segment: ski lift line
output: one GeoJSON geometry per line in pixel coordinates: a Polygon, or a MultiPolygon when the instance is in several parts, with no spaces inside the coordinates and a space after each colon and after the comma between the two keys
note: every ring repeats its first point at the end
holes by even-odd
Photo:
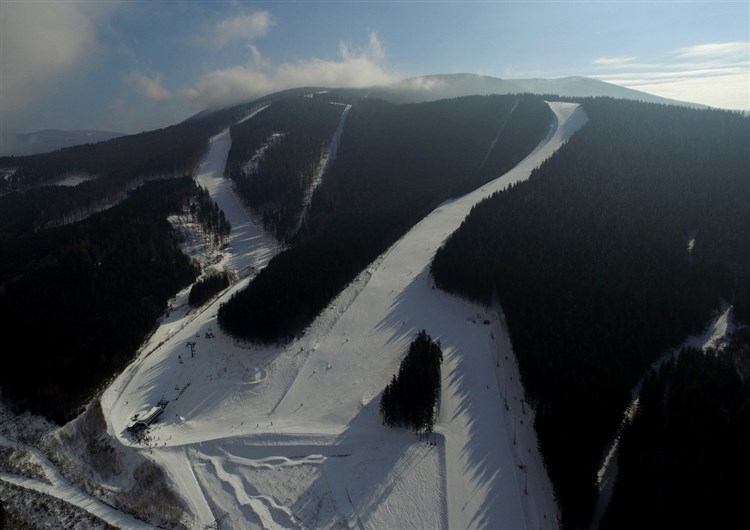
{"type": "Polygon", "coordinates": [[[236,123],[238,125],[252,118],[259,113],[264,110],[271,106],[271,103],[269,103],[265,105],[253,110],[251,110],[250,114],[249,114],[236,123]]]}
{"type": "Polygon", "coordinates": [[[215,518],[213,522],[204,526],[205,529],[214,529],[219,530],[225,519],[228,517],[229,513],[225,512],[224,514],[220,516],[215,518]]]}
{"type": "Polygon", "coordinates": [[[476,171],[480,171],[488,159],[490,155],[494,149],[511,116],[515,110],[518,104],[518,101],[516,101],[507,117],[503,120],[498,129],[498,131],[495,137],[492,141],[483,159],[478,166],[476,171]]]}

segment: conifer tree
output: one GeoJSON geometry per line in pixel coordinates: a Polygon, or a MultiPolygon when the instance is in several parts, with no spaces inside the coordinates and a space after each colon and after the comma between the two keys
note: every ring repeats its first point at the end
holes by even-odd
{"type": "Polygon", "coordinates": [[[443,357],[439,341],[434,341],[423,329],[411,344],[408,351],[399,368],[398,376],[394,375],[390,383],[385,389],[381,398],[380,411],[384,424],[411,428],[418,432],[432,432],[438,411],[437,407],[440,395],[441,383],[440,366],[443,357]]]}

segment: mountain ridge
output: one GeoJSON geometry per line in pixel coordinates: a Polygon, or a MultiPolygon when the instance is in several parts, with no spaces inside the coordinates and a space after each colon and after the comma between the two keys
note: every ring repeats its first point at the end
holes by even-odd
{"type": "Polygon", "coordinates": [[[528,93],[539,95],[552,94],[564,97],[612,97],[616,99],[629,99],[652,103],[685,106],[697,108],[709,108],[704,105],[671,99],[624,87],[585,76],[566,76],[558,78],[529,78],[507,79],[468,73],[457,73],[453,74],[432,74],[407,78],[391,85],[378,88],[387,92],[402,93],[407,96],[411,93],[412,97],[424,97],[423,101],[468,95],[491,94],[528,93]]]}
{"type": "Polygon", "coordinates": [[[53,129],[42,129],[42,130],[26,133],[2,132],[0,136],[0,156],[19,156],[39,154],[77,145],[95,143],[127,135],[125,133],[92,129],[75,129],[71,130],[53,129]]]}
{"type": "MultiPolygon", "coordinates": [[[[34,369],[5,372],[4,400],[14,388],[44,390],[39,397],[79,415],[80,408],[61,398],[61,381],[82,390],[76,379],[105,372],[117,345],[128,345],[135,364],[111,378],[101,400],[103,419],[94,437],[136,454],[169,455],[179,445],[196,444],[179,463],[168,456],[159,465],[189,473],[184,480],[163,479],[182,494],[195,521],[211,521],[215,505],[251,525],[264,506],[240,502],[209,469],[221,469],[243,482],[247,468],[263,469],[246,482],[279,520],[330,529],[358,518],[384,528],[406,520],[424,527],[465,527],[498,521],[507,527],[582,528],[596,499],[595,466],[618,421],[641,362],[705,321],[724,293],[747,297],[745,236],[747,215],[748,119],[730,111],[702,110],[614,98],[523,94],[521,83],[506,83],[510,95],[449,96],[477,83],[498,91],[504,81],[468,73],[412,80],[413,87],[358,89],[299,88],[270,94],[252,102],[200,113],[167,129],[38,156],[3,160],[8,192],[0,194],[2,265],[0,272],[0,309],[10,330],[39,329],[24,342],[34,369]],[[293,174],[307,187],[301,173],[318,164],[339,114],[325,128],[307,111],[354,102],[334,161],[313,195],[299,238],[286,245],[272,239],[233,191],[228,165],[232,148],[238,148],[235,166],[263,185],[293,174]],[[422,328],[441,340],[446,352],[443,418],[429,442],[381,426],[376,398],[396,371],[402,348],[422,328]],[[506,216],[477,224],[491,233],[467,238],[468,245],[455,254],[470,281],[490,278],[478,305],[446,293],[427,262],[457,226],[470,227],[485,210],[506,216]],[[222,328],[221,309],[240,301],[252,285],[258,316],[278,322],[273,314],[282,312],[294,331],[282,341],[246,343],[222,328]],[[188,272],[183,254],[203,273],[225,269],[234,284],[199,309],[188,306],[188,291],[165,283],[188,272]],[[204,188],[232,224],[231,245],[191,227],[200,219],[191,179],[204,188]],[[577,108],[588,121],[542,163],[540,137],[547,146],[553,131],[574,132],[548,106],[577,108]],[[170,407],[144,439],[132,439],[126,430],[133,417],[166,400],[170,407]],[[100,177],[73,188],[44,185],[62,172],[92,167],[100,177]],[[500,208],[463,209],[448,227],[447,216],[463,206],[467,189],[505,201],[500,208]],[[56,370],[54,364],[76,352],[92,352],[80,369],[56,370]],[[322,141],[308,147],[293,139],[295,127],[309,140],[312,125],[321,130],[322,141]],[[148,317],[145,343],[122,335],[148,317]],[[498,255],[506,269],[502,283],[488,267],[498,255]],[[87,215],[111,197],[120,203],[94,218],[87,215]],[[495,195],[489,178],[500,175],[509,188],[495,195]],[[280,285],[303,296],[285,306],[280,285]],[[373,248],[407,230],[392,249],[373,248]],[[610,318],[600,326],[581,307],[610,318]],[[93,332],[104,324],[113,329],[102,341],[93,332]],[[129,195],[122,191],[144,179],[153,180],[129,195]],[[526,455],[542,447],[548,476],[539,458],[526,455]],[[330,286],[336,275],[350,277],[333,291],[330,286]],[[530,513],[542,518],[536,525],[521,520],[530,513]],[[414,98],[438,95],[442,101],[418,102],[414,98]],[[514,182],[521,168],[529,181],[514,182]],[[242,472],[226,464],[242,460],[242,472]],[[288,479],[302,469],[302,480],[288,479]]],[[[610,89],[593,79],[572,77],[549,81],[559,90],[610,89]]],[[[647,507],[630,502],[627,492],[614,502],[640,516],[647,507]]],[[[529,80],[529,87],[545,92],[549,80],[529,80]]],[[[149,497],[144,481],[132,492],[136,499],[149,497]]],[[[747,302],[734,306],[740,322],[746,320],[747,302]]],[[[287,200],[271,195],[270,205],[289,209],[287,200]]],[[[251,322],[272,329],[260,317],[251,322]]]]}

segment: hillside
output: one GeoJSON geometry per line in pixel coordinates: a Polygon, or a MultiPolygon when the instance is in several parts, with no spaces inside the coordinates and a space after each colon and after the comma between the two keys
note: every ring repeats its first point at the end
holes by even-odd
{"type": "MultiPolygon", "coordinates": [[[[0,308],[3,321],[27,343],[23,354],[5,352],[21,370],[0,372],[4,409],[0,406],[0,513],[23,514],[22,487],[39,503],[52,496],[49,520],[66,520],[59,505],[76,505],[75,517],[92,525],[249,528],[288,527],[335,528],[571,528],[587,526],[597,505],[596,521],[611,529],[652,514],[666,522],[682,497],[701,494],[700,484],[666,496],[657,490],[689,482],[673,471],[682,466],[711,483],[710,450],[736,455],[737,477],[746,476],[742,449],[747,436],[746,349],[715,347],[717,359],[689,352],[670,364],[669,353],[714,318],[736,318],[730,330],[741,330],[750,317],[748,152],[749,118],[736,113],[579,95],[609,88],[580,78],[529,81],[502,95],[464,95],[464,90],[500,90],[499,79],[439,75],[413,83],[444,81],[451,99],[430,100],[426,86],[412,90],[299,88],[216,112],[205,111],[173,127],[35,156],[0,158],[3,186],[0,201],[0,308]],[[430,435],[384,425],[379,413],[380,398],[421,330],[438,340],[443,354],[437,417],[430,435]],[[596,473],[614,439],[621,465],[609,506],[596,473]],[[694,414],[718,439],[701,439],[686,420],[694,414]],[[567,87],[571,97],[544,97],[518,93],[567,87]],[[65,425],[36,428],[29,410],[65,425]],[[689,431],[697,443],[661,443],[689,431]],[[643,409],[633,409],[643,379],[643,409]]],[[[733,515],[737,497],[705,494],[712,507],[733,515]]]]}
{"type": "Polygon", "coordinates": [[[747,322],[750,317],[750,184],[748,180],[750,120],[738,113],[688,109],[600,99],[583,101],[590,123],[532,176],[528,182],[478,205],[437,256],[431,268],[439,287],[488,305],[496,301],[502,306],[530,401],[538,411],[536,426],[542,449],[562,505],[565,525],[586,524],[595,498],[595,476],[605,444],[614,434],[635,384],[661,352],[681,344],[687,336],[701,330],[723,303],[732,304],[737,320],[747,322]]]}
{"type": "Polygon", "coordinates": [[[361,270],[441,202],[475,188],[512,167],[534,148],[549,128],[549,109],[540,98],[513,95],[469,97],[428,103],[397,105],[379,100],[366,99],[354,104],[349,113],[336,159],[312,198],[308,213],[291,247],[273,260],[248,287],[225,304],[219,312],[219,322],[224,330],[238,337],[263,341],[286,340],[303,331],[318,314],[361,270]]]}
{"type": "MultiPolygon", "coordinates": [[[[221,517],[225,527],[288,526],[330,527],[368,525],[392,527],[411,520],[418,527],[459,527],[477,525],[514,528],[521,526],[556,528],[556,511],[550,488],[536,452],[536,440],[530,425],[531,412],[521,404],[522,390],[502,326],[494,317],[476,315],[481,309],[435,291],[425,271],[433,252],[480,198],[524,178],[586,119],[573,105],[554,106],[559,125],[517,169],[456,202],[443,206],[361,275],[315,321],[303,338],[285,346],[255,347],[236,342],[216,328],[216,311],[221,302],[247,282],[238,283],[197,312],[186,307],[187,288],[171,301],[171,308],[136,360],[108,388],[101,399],[109,436],[93,436],[122,442],[118,458],[128,462],[134,449],[167,470],[169,486],[187,502],[181,526],[201,526],[221,517]],[[407,432],[383,428],[378,416],[377,397],[394,372],[405,347],[419,328],[433,330],[445,349],[444,392],[433,446],[407,432]],[[163,414],[142,438],[134,440],[126,429],[132,415],[163,398],[168,402],[163,414]],[[512,414],[503,422],[494,422],[501,390],[510,402],[512,414]],[[466,399],[487,393],[497,399],[466,399]],[[196,343],[194,357],[185,342],[196,343]],[[491,473],[476,475],[477,465],[491,473]],[[432,308],[430,312],[414,311],[417,307],[432,308]]],[[[212,147],[198,174],[198,182],[211,192],[233,227],[230,244],[212,266],[239,272],[261,269],[278,248],[247,215],[221,175],[229,146],[227,132],[212,139],[212,147]]],[[[74,486],[45,487],[27,479],[23,485],[72,499],[74,486]]],[[[111,477],[103,494],[107,498],[128,487],[123,478],[111,477]]],[[[81,506],[107,521],[124,520],[118,510],[103,512],[87,503],[81,506]]]]}

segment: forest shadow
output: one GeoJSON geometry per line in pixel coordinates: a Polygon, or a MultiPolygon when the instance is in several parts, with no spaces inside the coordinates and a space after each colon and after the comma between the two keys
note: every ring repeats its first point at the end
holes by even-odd
{"type": "Polygon", "coordinates": [[[519,481],[517,464],[520,460],[513,438],[514,421],[518,422],[515,428],[531,428],[521,415],[519,398],[507,397],[515,407],[506,410],[498,380],[504,380],[503,368],[497,356],[506,354],[507,345],[493,332],[497,315],[484,308],[434,288],[428,264],[394,300],[387,316],[377,324],[376,329],[390,333],[385,345],[397,343],[408,344],[422,328],[435,339],[440,341],[444,356],[442,368],[442,403],[450,405],[440,412],[437,428],[460,428],[465,435],[456,437],[452,442],[464,444],[457,450],[468,478],[466,482],[471,488],[466,505],[453,507],[461,510],[466,509],[476,494],[484,496],[480,507],[471,517],[471,527],[486,527],[502,515],[504,507],[518,502],[507,496],[509,491],[517,492],[520,497],[524,484],[519,481]],[[451,392],[449,399],[444,396],[447,391],[451,392]]]}

